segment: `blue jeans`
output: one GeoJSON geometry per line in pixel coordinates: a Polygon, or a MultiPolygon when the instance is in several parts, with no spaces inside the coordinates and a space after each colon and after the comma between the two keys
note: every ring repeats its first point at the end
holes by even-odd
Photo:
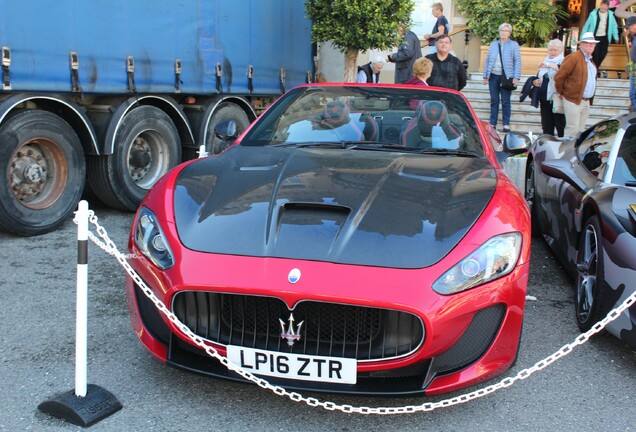
{"type": "Polygon", "coordinates": [[[511,110],[511,104],[510,100],[512,91],[501,88],[501,84],[502,76],[500,75],[490,74],[489,81],[490,103],[490,117],[489,121],[491,125],[496,126],[497,124],[499,113],[499,104],[501,100],[503,123],[504,126],[510,126],[511,110]]]}

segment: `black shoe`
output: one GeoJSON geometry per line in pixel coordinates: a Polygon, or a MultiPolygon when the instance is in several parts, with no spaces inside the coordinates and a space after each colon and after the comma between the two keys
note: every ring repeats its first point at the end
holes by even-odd
{"type": "Polygon", "coordinates": [[[504,126],[502,130],[502,132],[506,133],[509,132],[510,132],[510,130],[509,126],[504,126]]]}

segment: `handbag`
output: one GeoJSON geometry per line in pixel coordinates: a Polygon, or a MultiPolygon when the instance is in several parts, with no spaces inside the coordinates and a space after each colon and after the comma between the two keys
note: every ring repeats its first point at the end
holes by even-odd
{"type": "Polygon", "coordinates": [[[505,77],[505,73],[502,79],[501,84],[501,88],[508,90],[514,90],[518,87],[514,85],[514,83],[513,78],[505,77]]]}
{"type": "Polygon", "coordinates": [[[500,57],[500,61],[502,65],[502,73],[501,88],[508,90],[514,90],[518,87],[514,84],[513,78],[509,77],[506,77],[505,69],[503,63],[501,47],[501,46],[500,42],[498,45],[500,57]]]}

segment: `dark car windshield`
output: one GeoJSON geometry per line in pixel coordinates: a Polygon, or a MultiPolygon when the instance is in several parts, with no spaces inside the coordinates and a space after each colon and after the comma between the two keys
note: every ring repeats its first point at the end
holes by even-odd
{"type": "Polygon", "coordinates": [[[361,86],[351,85],[314,85],[294,89],[283,96],[257,123],[242,139],[241,146],[265,146],[274,145],[288,147],[298,146],[305,147],[316,146],[336,149],[421,152],[425,149],[459,150],[455,152],[437,152],[432,154],[483,156],[484,152],[476,121],[466,101],[460,94],[437,89],[422,87],[361,86]],[[361,142],[365,145],[351,145],[361,142]]]}
{"type": "Polygon", "coordinates": [[[631,125],[626,131],[623,137],[617,156],[612,178],[612,183],[618,184],[622,184],[630,186],[636,186],[636,125],[631,125]]]}

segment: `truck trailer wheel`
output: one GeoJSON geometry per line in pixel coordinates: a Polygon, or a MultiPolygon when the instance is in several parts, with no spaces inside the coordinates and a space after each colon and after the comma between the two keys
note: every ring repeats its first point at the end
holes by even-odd
{"type": "Polygon", "coordinates": [[[83,191],[86,172],[86,165],[80,140],[69,124],[59,117],[46,111],[31,110],[19,113],[9,119],[0,129],[0,178],[4,180],[0,186],[0,229],[26,236],[39,235],[53,230],[62,224],[75,209],[83,191]]]}
{"type": "Polygon", "coordinates": [[[222,103],[212,116],[208,127],[206,143],[206,150],[209,155],[218,154],[225,150],[229,144],[217,138],[214,134],[214,129],[218,123],[225,121],[232,120],[236,121],[237,129],[239,134],[246,130],[250,123],[250,121],[246,113],[238,106],[232,103],[222,103]]]}
{"type": "Polygon", "coordinates": [[[154,183],[181,161],[181,141],[175,125],[167,114],[154,106],[142,106],[132,110],[124,117],[115,137],[114,154],[90,158],[88,175],[91,189],[104,203],[114,208],[134,211],[154,183]]]}

